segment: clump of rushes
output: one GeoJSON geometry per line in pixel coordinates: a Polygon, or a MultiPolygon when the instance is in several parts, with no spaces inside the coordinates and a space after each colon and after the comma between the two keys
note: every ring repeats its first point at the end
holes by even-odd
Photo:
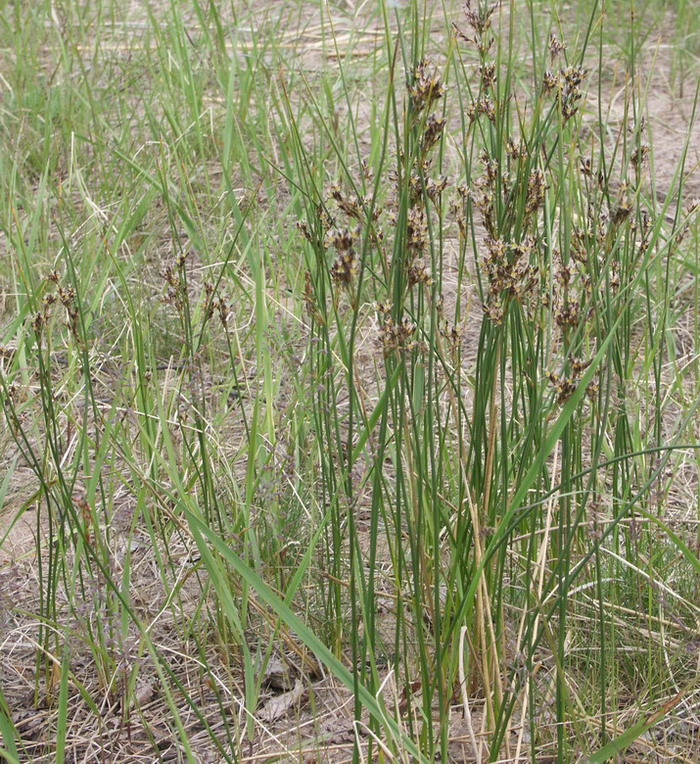
{"type": "MultiPolygon", "coordinates": [[[[617,3],[612,26],[608,3],[552,4],[469,0],[461,13],[450,3],[378,2],[375,14],[357,13],[341,38],[323,3],[317,66],[308,70],[308,38],[291,39],[286,18],[259,25],[259,3],[208,3],[204,14],[178,2],[150,15],[149,45],[102,46],[114,13],[77,13],[84,3],[63,1],[58,15],[87,22],[44,27],[42,14],[3,13],[2,49],[15,47],[17,65],[4,68],[3,116],[22,129],[3,132],[0,281],[0,401],[8,427],[0,428],[0,583],[13,589],[0,606],[2,760],[81,760],[126,758],[234,761],[332,756],[354,743],[353,761],[512,761],[695,760],[697,717],[697,510],[700,305],[697,210],[682,197],[694,161],[690,130],[676,168],[654,151],[640,96],[657,88],[638,56],[651,3],[617,3]],[[100,59],[126,53],[143,72],[143,92],[104,79],[100,59]],[[355,725],[332,705],[337,681],[353,694],[355,725]],[[8,567],[5,552],[18,531],[37,542],[8,567]],[[48,102],[36,94],[46,70],[57,72],[48,102]],[[385,20],[385,40],[353,24],[385,20]],[[627,46],[611,36],[624,31],[624,7],[634,19],[627,46]],[[322,719],[305,721],[319,704],[330,709],[332,729],[322,719]],[[453,35],[440,35],[435,21],[442,8],[453,35]],[[592,8],[588,26],[580,27],[580,6],[592,8]]],[[[678,10],[679,41],[699,39],[678,10]]],[[[654,61],[677,58],[679,46],[661,45],[654,61]]]]}
{"type": "MultiPolygon", "coordinates": [[[[343,223],[330,221],[326,206],[312,201],[299,228],[316,259],[306,273],[302,298],[313,326],[308,363],[323,382],[315,406],[324,493],[338,506],[325,552],[331,576],[347,570],[347,587],[338,585],[328,599],[336,646],[349,638],[357,683],[377,695],[380,678],[376,565],[386,533],[385,587],[390,580],[397,616],[392,642],[403,722],[428,756],[447,755],[450,704],[457,698],[480,706],[483,737],[472,737],[475,759],[507,759],[529,747],[532,761],[546,741],[556,744],[560,761],[570,756],[565,728],[580,711],[570,701],[568,638],[575,609],[569,600],[571,589],[587,581],[603,597],[613,594],[597,549],[624,518],[622,513],[591,544],[588,517],[604,498],[609,472],[596,466],[612,440],[617,456],[633,450],[626,410],[610,400],[622,398],[631,364],[624,362],[641,284],[653,261],[676,246],[680,229],[660,235],[662,219],[640,191],[650,147],[641,140],[621,164],[619,146],[582,138],[581,119],[588,71],[583,67],[584,49],[573,54],[553,32],[531,93],[517,90],[514,48],[494,46],[495,5],[465,3],[465,24],[455,24],[455,53],[449,63],[455,86],[425,56],[417,39],[407,51],[403,108],[395,108],[393,168],[378,167],[390,183],[382,184],[364,161],[338,184],[327,194],[343,223]],[[385,368],[376,381],[378,408],[370,425],[352,347],[365,305],[369,306],[385,368]],[[353,476],[359,440],[366,448],[370,539],[361,538],[355,518],[362,493],[353,476]],[[471,366],[463,356],[466,283],[474,281],[483,310],[470,315],[479,353],[471,366]],[[453,93],[463,117],[458,161],[445,168],[443,150],[453,93]],[[334,326],[326,320],[325,277],[333,289],[334,326]],[[538,711],[554,697],[551,738],[538,711]],[[445,243],[455,229],[459,250],[452,263],[445,243]],[[340,374],[345,381],[346,416],[337,406],[340,374]],[[331,348],[340,348],[342,365],[334,378],[331,348]],[[350,321],[338,308],[342,294],[349,295],[350,321]],[[443,277],[456,263],[456,288],[443,277]],[[351,634],[343,633],[343,613],[352,619],[351,634]],[[546,664],[555,679],[541,682],[546,664]],[[347,569],[340,550],[351,550],[347,569]]],[[[597,625],[601,645],[609,638],[611,626],[601,609],[597,625]]],[[[605,720],[610,699],[603,686],[599,710],[605,720]]],[[[312,189],[312,181],[302,178],[298,186],[312,189]]],[[[610,668],[602,654],[600,676],[610,668]]]]}

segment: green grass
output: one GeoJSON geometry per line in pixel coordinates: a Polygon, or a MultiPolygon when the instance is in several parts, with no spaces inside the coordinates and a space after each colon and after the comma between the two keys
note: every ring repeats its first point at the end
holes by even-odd
{"type": "Polygon", "coordinates": [[[499,761],[695,761],[700,752],[698,667],[700,314],[698,195],[698,22],[690,3],[621,2],[482,4],[278,2],[77,3],[0,3],[3,106],[0,116],[0,387],[5,428],[0,435],[0,759],[19,761],[499,761]]]}

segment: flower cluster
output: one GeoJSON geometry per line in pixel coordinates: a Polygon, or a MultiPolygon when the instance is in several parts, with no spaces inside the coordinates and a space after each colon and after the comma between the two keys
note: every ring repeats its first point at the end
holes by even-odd
{"type": "Polygon", "coordinates": [[[487,54],[494,42],[494,38],[490,31],[491,29],[491,18],[497,7],[494,3],[491,7],[483,6],[479,1],[477,9],[472,8],[472,4],[471,0],[467,0],[463,7],[466,21],[471,31],[467,32],[463,31],[456,23],[453,23],[453,28],[457,37],[463,41],[475,45],[477,49],[482,56],[487,54]]]}
{"type": "MultiPolygon", "coordinates": [[[[574,393],[579,383],[581,377],[586,368],[590,365],[591,361],[584,361],[569,354],[568,359],[568,369],[569,373],[559,374],[552,372],[547,372],[547,377],[554,388],[557,395],[557,402],[561,404],[565,403],[574,393]]],[[[587,388],[587,394],[592,395],[597,389],[595,382],[591,382],[587,388]]]]}
{"type": "Polygon", "coordinates": [[[180,252],[176,258],[175,267],[167,265],[161,270],[160,274],[166,285],[166,290],[165,295],[161,298],[161,302],[174,305],[180,309],[183,304],[183,296],[185,288],[184,282],[186,262],[188,254],[187,252],[180,252]]]}
{"type": "Polygon", "coordinates": [[[207,308],[207,319],[212,318],[215,312],[218,314],[221,325],[225,329],[227,328],[229,315],[231,311],[230,305],[222,298],[215,295],[215,289],[213,285],[207,282],[204,285],[205,300],[207,308]]]}
{"type": "Polygon", "coordinates": [[[574,66],[570,66],[556,74],[550,70],[545,71],[543,78],[543,88],[546,93],[554,92],[564,123],[568,121],[578,111],[578,104],[583,94],[580,87],[587,74],[587,70],[574,66]]]}
{"type": "Polygon", "coordinates": [[[66,326],[76,341],[82,348],[82,342],[80,334],[80,316],[77,304],[77,297],[75,289],[71,286],[63,286],[61,275],[54,269],[47,277],[47,281],[57,287],[56,292],[49,292],[43,297],[41,310],[36,313],[32,319],[31,326],[40,342],[44,331],[49,322],[52,306],[58,302],[65,308],[67,319],[66,326]]]}
{"type": "Polygon", "coordinates": [[[331,277],[335,285],[340,288],[349,289],[358,271],[358,261],[354,244],[355,239],[353,233],[348,229],[333,229],[328,236],[330,245],[335,249],[337,256],[331,267],[331,277]]]}
{"type": "Polygon", "coordinates": [[[481,115],[485,115],[494,124],[496,120],[496,110],[492,97],[485,95],[474,100],[467,108],[467,115],[470,121],[473,122],[477,120],[481,115]]]}
{"type": "Polygon", "coordinates": [[[393,318],[384,310],[386,306],[378,306],[383,319],[379,332],[379,341],[383,349],[384,357],[389,357],[393,352],[403,353],[416,347],[416,343],[414,337],[416,330],[416,325],[405,316],[398,322],[395,322],[393,318]]]}
{"type": "Polygon", "coordinates": [[[510,299],[515,299],[523,303],[535,294],[538,284],[538,267],[531,263],[531,256],[535,248],[534,238],[528,236],[518,243],[508,243],[500,239],[486,238],[486,253],[482,260],[482,266],[487,276],[488,292],[484,310],[489,319],[495,323],[499,323],[503,320],[506,302],[510,299]]]}
{"type": "Polygon", "coordinates": [[[429,64],[425,59],[419,62],[413,75],[412,82],[408,87],[411,105],[415,113],[420,113],[431,108],[435,101],[441,98],[445,92],[445,88],[439,76],[434,72],[429,72],[429,64]]]}

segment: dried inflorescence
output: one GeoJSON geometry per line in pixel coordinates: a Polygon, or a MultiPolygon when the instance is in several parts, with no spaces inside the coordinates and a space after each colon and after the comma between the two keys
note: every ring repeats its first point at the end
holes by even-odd
{"type": "MultiPolygon", "coordinates": [[[[586,368],[590,365],[591,361],[585,361],[570,354],[568,355],[569,374],[560,374],[550,371],[545,374],[556,391],[557,397],[557,401],[560,405],[565,403],[573,394],[577,388],[581,377],[586,368]]],[[[597,383],[591,382],[587,387],[587,394],[592,395],[597,389],[597,383]]]]}
{"type": "Polygon", "coordinates": [[[308,225],[305,221],[297,221],[296,225],[297,229],[304,239],[310,243],[314,243],[314,238],[308,225]]]}
{"type": "Polygon", "coordinates": [[[440,78],[435,71],[429,71],[430,67],[429,61],[421,60],[416,67],[412,80],[408,87],[411,105],[414,111],[419,114],[425,110],[430,109],[434,103],[444,95],[445,91],[445,87],[440,78]]]}
{"type": "Polygon", "coordinates": [[[427,286],[431,285],[433,282],[432,276],[422,260],[417,260],[408,266],[408,285],[411,288],[419,284],[423,284],[427,286]]]}
{"type": "Polygon", "coordinates": [[[482,90],[487,91],[492,88],[496,81],[497,77],[496,66],[495,62],[485,62],[479,66],[477,71],[481,81],[482,90]]]}
{"type": "Polygon", "coordinates": [[[545,71],[543,77],[543,89],[545,93],[554,93],[563,119],[565,123],[577,112],[579,102],[583,95],[580,87],[587,74],[587,70],[576,66],[570,66],[556,74],[549,70],[545,71]]]}
{"type": "Polygon", "coordinates": [[[488,278],[490,290],[495,294],[506,292],[511,296],[520,298],[533,289],[536,283],[537,275],[537,268],[528,261],[534,249],[534,241],[531,237],[527,237],[518,243],[507,243],[500,239],[489,238],[486,239],[487,252],[482,261],[483,266],[488,278]]]}
{"type": "Polygon", "coordinates": [[[431,113],[427,118],[422,136],[420,145],[422,155],[425,156],[438,142],[445,128],[446,120],[435,113],[431,113]]]}
{"type": "Polygon", "coordinates": [[[536,305],[539,287],[539,275],[538,266],[534,263],[535,241],[531,236],[527,236],[519,242],[511,243],[489,237],[486,241],[486,253],[482,260],[482,266],[487,277],[488,289],[484,310],[487,317],[494,323],[502,323],[508,301],[515,300],[529,310],[536,305]]]}
{"type": "MultiPolygon", "coordinates": [[[[445,130],[446,119],[430,108],[444,95],[445,89],[437,72],[425,61],[421,61],[408,79],[407,90],[411,120],[409,125],[413,135],[411,158],[405,156],[403,147],[397,147],[399,169],[389,175],[396,187],[388,206],[391,212],[389,223],[396,231],[395,235],[402,246],[396,250],[399,255],[387,272],[390,278],[399,278],[400,306],[381,303],[376,306],[381,318],[378,339],[386,358],[396,352],[401,353],[415,350],[419,345],[414,338],[417,328],[415,322],[402,315],[404,300],[415,290],[433,285],[433,278],[423,259],[430,246],[429,216],[425,205],[433,203],[440,214],[441,195],[450,181],[443,175],[433,176],[429,154],[439,143],[445,130]],[[408,191],[408,204],[404,214],[399,214],[399,203],[408,191]]],[[[387,284],[389,292],[397,286],[391,282],[387,284]]],[[[368,239],[371,243],[376,243],[369,234],[368,239]]]]}
{"type": "Polygon", "coordinates": [[[641,143],[632,154],[630,160],[636,171],[640,170],[646,161],[651,147],[645,143],[641,143]]]}
{"type": "Polygon", "coordinates": [[[163,267],[160,272],[161,277],[165,283],[165,294],[160,298],[160,302],[174,306],[180,315],[181,320],[185,315],[186,309],[189,299],[189,295],[187,275],[187,264],[190,254],[188,251],[182,250],[176,255],[174,266],[168,264],[163,267]]]}
{"type": "Polygon", "coordinates": [[[468,197],[480,212],[484,226],[491,237],[497,240],[498,236],[496,229],[496,212],[495,208],[497,195],[497,187],[499,180],[503,180],[505,176],[500,173],[499,163],[490,157],[487,151],[482,151],[480,158],[484,168],[484,173],[474,181],[472,188],[467,190],[468,197]]]}
{"type": "Polygon", "coordinates": [[[506,147],[506,152],[508,157],[515,162],[528,159],[530,155],[526,143],[522,140],[515,141],[512,137],[508,137],[506,147]]]}
{"type": "Polygon", "coordinates": [[[566,45],[559,40],[554,33],[551,32],[548,45],[552,62],[562,53],[566,50],[566,45]]]}
{"type": "Polygon", "coordinates": [[[354,245],[354,234],[348,229],[337,229],[329,233],[329,239],[331,246],[337,251],[337,256],[331,267],[331,276],[334,283],[337,287],[349,289],[352,283],[354,277],[358,271],[358,261],[354,245]]]}
{"type": "Polygon", "coordinates": [[[42,339],[44,329],[48,322],[49,316],[48,306],[44,301],[43,309],[35,314],[30,325],[36,336],[38,342],[40,343],[42,339]]]}
{"type": "Polygon", "coordinates": [[[174,269],[171,265],[167,265],[161,270],[160,274],[167,286],[165,294],[161,299],[162,303],[174,305],[179,310],[183,309],[186,286],[186,263],[188,256],[188,252],[182,251],[176,256],[174,269]]]}
{"type": "Polygon", "coordinates": [[[572,378],[557,374],[551,371],[547,373],[547,377],[557,393],[557,401],[561,404],[567,401],[576,390],[576,383],[572,378]]]}
{"type": "Polygon", "coordinates": [[[584,313],[579,299],[574,297],[557,294],[553,312],[553,316],[556,324],[562,331],[566,331],[577,328],[584,316],[584,313]]]}
{"type": "Polygon", "coordinates": [[[482,6],[480,2],[476,9],[472,8],[471,0],[467,0],[463,7],[465,18],[471,32],[465,32],[455,23],[453,23],[453,28],[457,37],[467,43],[474,44],[479,52],[482,56],[487,54],[494,42],[494,36],[490,33],[491,25],[491,18],[497,7],[495,4],[490,7],[482,6]]]}
{"type": "Polygon", "coordinates": [[[323,314],[319,308],[319,305],[314,287],[311,273],[307,270],[305,274],[303,298],[307,314],[320,326],[327,324],[323,314]]]}
{"type": "MultiPolygon", "coordinates": [[[[383,210],[379,207],[373,208],[362,195],[350,195],[344,192],[339,183],[334,183],[329,190],[329,195],[340,211],[355,226],[345,227],[337,224],[334,218],[329,214],[325,205],[319,204],[316,209],[316,217],[320,225],[313,232],[306,222],[297,223],[300,233],[307,242],[319,250],[328,248],[335,250],[336,256],[328,270],[332,283],[335,288],[333,297],[336,308],[339,304],[341,291],[348,292],[353,309],[357,309],[357,290],[352,288],[360,268],[360,262],[357,251],[357,242],[366,236],[367,242],[377,248],[382,248],[383,233],[377,224],[383,210]]],[[[320,309],[310,273],[307,272],[305,279],[304,298],[307,312],[320,324],[324,324],[323,313],[320,309]]],[[[367,161],[362,160],[362,174],[367,181],[372,178],[372,171],[367,161]]]]}
{"type": "Polygon", "coordinates": [[[545,93],[553,92],[557,90],[560,84],[560,80],[559,76],[550,70],[546,70],[543,75],[543,89],[545,93]]]}
{"type": "Polygon", "coordinates": [[[563,71],[561,75],[563,81],[563,85],[558,93],[558,101],[564,122],[568,121],[578,111],[578,103],[583,94],[580,88],[581,83],[587,75],[587,71],[579,67],[572,66],[563,71]]]}
{"type": "Polygon", "coordinates": [[[449,183],[447,176],[441,175],[436,179],[430,178],[425,179],[425,192],[427,196],[431,201],[436,202],[438,201],[440,195],[445,189],[449,183]]]}
{"type": "MultiPolygon", "coordinates": [[[[498,68],[487,58],[491,10],[482,5],[477,9],[468,4],[465,11],[471,31],[469,35],[458,30],[458,37],[476,44],[481,58],[477,73],[481,87],[469,106],[466,115],[472,125],[483,116],[505,130],[505,146],[485,148],[479,157],[484,172],[462,190],[452,207],[464,246],[468,243],[468,220],[472,209],[477,209],[487,233],[486,252],[482,260],[487,286],[484,297],[484,311],[490,321],[502,323],[510,303],[517,302],[533,320],[541,320],[541,309],[550,310],[555,323],[564,331],[580,322],[588,312],[585,307],[591,288],[591,276],[578,267],[587,263],[590,241],[583,236],[575,243],[576,251],[572,256],[575,267],[564,263],[542,233],[541,219],[549,187],[547,171],[549,161],[546,132],[530,137],[528,143],[519,135],[509,135],[501,121],[507,117],[511,94],[492,92],[498,68]],[[544,287],[554,279],[555,288],[553,293],[544,287]],[[546,263],[549,272],[539,272],[546,263]]],[[[556,105],[564,123],[576,113],[583,95],[581,88],[587,72],[578,65],[544,73],[543,90],[554,94],[556,105]]],[[[552,64],[565,52],[565,45],[552,33],[547,43],[552,64]]],[[[582,172],[588,177],[593,175],[590,161],[582,164],[582,172]]]]}
{"type": "Polygon", "coordinates": [[[303,300],[308,314],[313,318],[317,310],[317,308],[314,291],[312,282],[311,273],[307,270],[305,273],[305,279],[303,295],[303,300]]]}
{"type": "Polygon", "coordinates": [[[619,290],[621,283],[619,261],[614,259],[609,265],[608,274],[608,283],[613,294],[619,290]]]}
{"type": "Polygon", "coordinates": [[[467,222],[468,208],[471,198],[471,193],[469,188],[464,184],[457,184],[455,197],[450,201],[450,212],[454,218],[458,228],[460,237],[463,242],[466,241],[468,234],[468,227],[467,222]]]}
{"type": "MultiPolygon", "coordinates": [[[[700,200],[694,198],[688,205],[686,209],[686,220],[684,225],[680,229],[674,238],[675,245],[680,246],[690,230],[690,219],[700,208],[700,200]]],[[[649,230],[643,240],[643,244],[646,240],[645,250],[647,248],[649,243],[650,232],[649,230]]]]}
{"type": "MultiPolygon", "coordinates": [[[[451,205],[464,247],[469,239],[469,220],[474,208],[479,212],[487,233],[485,257],[481,258],[487,285],[483,308],[490,321],[502,322],[511,303],[517,303],[534,320],[541,321],[544,307],[563,334],[578,326],[589,316],[591,252],[602,251],[611,225],[605,225],[598,204],[597,223],[574,227],[566,263],[545,238],[540,219],[548,193],[546,134],[523,140],[523,136],[506,134],[504,147],[481,151],[479,158],[484,172],[467,186],[458,186],[455,200],[451,205]],[[545,263],[552,272],[542,272],[545,263]]],[[[415,348],[416,325],[402,317],[403,303],[417,289],[433,286],[433,277],[424,264],[431,245],[429,203],[434,203],[440,220],[442,194],[449,182],[445,176],[435,176],[429,155],[445,134],[446,118],[431,109],[446,91],[434,66],[423,59],[407,77],[408,115],[412,140],[397,147],[398,168],[390,177],[396,188],[387,209],[395,208],[388,225],[395,227],[396,256],[393,264],[383,254],[387,289],[402,304],[381,312],[379,339],[386,355],[415,348]],[[399,213],[408,191],[407,209],[399,213]],[[397,292],[394,276],[401,279],[397,292]]],[[[366,200],[346,193],[336,184],[329,193],[342,214],[356,222],[358,228],[326,227],[325,244],[337,252],[330,269],[336,300],[341,289],[349,292],[356,309],[360,295],[352,288],[359,266],[356,241],[361,237],[370,253],[375,247],[383,253],[383,235],[368,217],[366,200]]],[[[466,4],[465,13],[469,29],[467,34],[457,29],[458,38],[475,43],[479,52],[479,90],[466,112],[471,124],[484,116],[494,124],[506,116],[510,95],[494,93],[499,67],[486,56],[493,40],[490,30],[494,8],[466,4]]],[[[553,93],[564,122],[573,116],[582,97],[581,86],[587,72],[576,65],[545,73],[544,88],[553,93]]],[[[307,274],[303,298],[309,315],[317,315],[312,279],[307,274]]],[[[440,331],[453,348],[459,346],[459,332],[440,316],[440,331]]],[[[549,40],[549,55],[554,63],[566,48],[553,34],[549,40]]],[[[613,225],[625,212],[625,193],[608,219],[613,225]]],[[[586,177],[594,177],[590,160],[581,160],[581,173],[586,177]]],[[[361,169],[365,181],[374,177],[365,161],[361,169]]],[[[314,233],[303,227],[304,238],[314,244],[314,233]]],[[[431,289],[431,300],[439,300],[439,289],[431,289]]],[[[614,285],[614,267],[609,271],[614,285]]],[[[420,315],[412,314],[420,326],[420,315]]]]}
{"type": "Polygon", "coordinates": [[[50,318],[52,306],[59,302],[65,308],[67,319],[66,326],[76,341],[82,348],[82,341],[80,335],[80,315],[77,302],[77,294],[73,287],[62,283],[62,276],[57,270],[53,270],[47,275],[46,279],[49,284],[58,286],[56,292],[49,292],[43,297],[41,310],[36,313],[32,319],[31,325],[40,343],[50,318]]]}
{"type": "Polygon", "coordinates": [[[160,274],[167,286],[165,294],[161,298],[161,302],[165,304],[170,304],[179,307],[182,301],[181,296],[182,288],[179,276],[171,265],[167,265],[161,270],[160,274]]]}
{"type": "Polygon", "coordinates": [[[330,194],[341,210],[349,217],[353,218],[362,224],[364,218],[361,203],[364,200],[356,200],[348,198],[342,191],[339,184],[333,184],[330,190],[330,194]]]}
{"type": "Polygon", "coordinates": [[[403,353],[416,347],[416,343],[414,337],[416,330],[416,325],[405,316],[398,323],[389,315],[384,314],[384,319],[379,332],[379,341],[383,349],[384,356],[388,357],[394,353],[403,353]]]}
{"type": "Polygon", "coordinates": [[[216,312],[223,327],[225,330],[228,325],[228,319],[230,311],[230,307],[224,299],[215,295],[215,287],[210,282],[204,282],[204,291],[206,310],[206,319],[210,320],[216,312]]]}
{"type": "Polygon", "coordinates": [[[494,124],[496,120],[496,109],[493,101],[491,97],[487,95],[474,99],[467,109],[467,115],[470,121],[473,122],[478,119],[481,115],[485,115],[494,124]]]}
{"type": "Polygon", "coordinates": [[[357,259],[353,251],[349,251],[338,256],[331,267],[331,276],[335,284],[340,287],[348,289],[350,286],[354,277],[357,273],[358,268],[357,263],[357,259]]]}
{"type": "Polygon", "coordinates": [[[420,166],[420,170],[416,169],[412,170],[409,181],[410,197],[410,202],[411,206],[419,205],[423,203],[424,195],[433,202],[438,203],[440,195],[445,189],[449,183],[447,176],[441,175],[436,178],[432,178],[428,174],[431,168],[431,162],[425,159],[420,166]]]}
{"type": "Polygon", "coordinates": [[[629,193],[629,188],[627,184],[623,183],[620,187],[618,198],[617,205],[612,216],[612,222],[614,226],[619,226],[628,218],[633,208],[633,205],[629,193]]]}
{"type": "Polygon", "coordinates": [[[58,286],[58,298],[65,310],[68,320],[66,325],[70,331],[76,342],[81,343],[79,327],[80,320],[76,297],[76,292],[74,288],[69,286],[65,287],[60,284],[58,286]]]}
{"type": "Polygon", "coordinates": [[[632,234],[639,236],[638,247],[638,251],[639,255],[644,254],[648,248],[651,242],[651,237],[653,226],[651,218],[646,210],[642,210],[639,219],[630,217],[629,229],[632,234]]]}
{"type": "Polygon", "coordinates": [[[27,413],[22,413],[20,407],[28,398],[27,390],[16,383],[7,384],[4,393],[0,389],[0,404],[3,408],[13,434],[18,435],[21,431],[22,425],[27,413]]]}
{"type": "Polygon", "coordinates": [[[540,169],[535,169],[529,174],[525,205],[525,215],[527,220],[538,211],[544,204],[545,199],[546,185],[543,171],[540,169]]]}
{"type": "Polygon", "coordinates": [[[428,228],[427,217],[424,209],[420,206],[416,205],[408,211],[406,228],[407,232],[406,241],[409,250],[414,256],[421,253],[428,247],[428,228]]]}

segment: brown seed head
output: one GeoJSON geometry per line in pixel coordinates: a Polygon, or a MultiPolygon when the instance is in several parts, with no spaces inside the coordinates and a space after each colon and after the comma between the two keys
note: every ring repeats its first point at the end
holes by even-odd
{"type": "Polygon", "coordinates": [[[434,102],[440,98],[445,92],[445,87],[437,74],[433,72],[428,72],[428,62],[422,59],[417,66],[413,78],[413,83],[408,88],[412,106],[416,112],[420,112],[431,107],[434,102]]]}
{"type": "Polygon", "coordinates": [[[554,33],[550,33],[549,46],[550,54],[552,62],[556,59],[559,54],[563,52],[566,48],[565,44],[558,40],[554,33]]]}

